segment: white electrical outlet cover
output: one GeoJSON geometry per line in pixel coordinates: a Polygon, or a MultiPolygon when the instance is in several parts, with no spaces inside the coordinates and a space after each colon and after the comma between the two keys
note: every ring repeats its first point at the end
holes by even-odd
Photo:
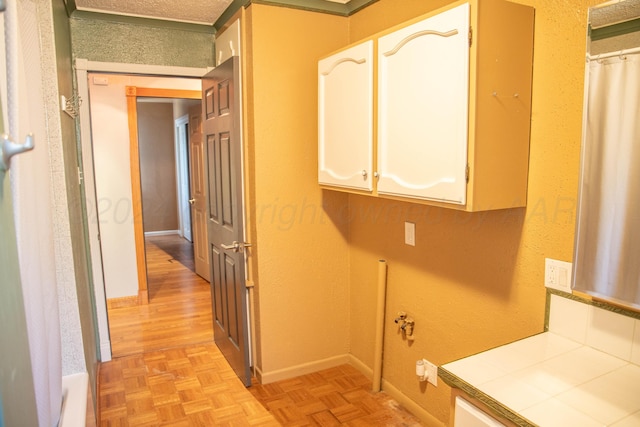
{"type": "Polygon", "coordinates": [[[412,246],[415,246],[415,223],[407,222],[405,222],[405,244],[412,246]]]}
{"type": "Polygon", "coordinates": [[[423,360],[425,367],[425,372],[427,375],[427,381],[435,386],[437,386],[438,371],[438,367],[434,364],[425,359],[423,359],[423,360]]]}
{"type": "Polygon", "coordinates": [[[557,260],[553,259],[545,258],[545,286],[551,288],[565,292],[571,293],[572,273],[572,263],[557,260]]]}

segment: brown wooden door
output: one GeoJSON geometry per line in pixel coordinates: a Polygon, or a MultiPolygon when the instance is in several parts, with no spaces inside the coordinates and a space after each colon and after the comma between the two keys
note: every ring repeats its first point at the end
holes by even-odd
{"type": "Polygon", "coordinates": [[[207,199],[205,181],[205,171],[204,148],[202,132],[202,107],[198,105],[189,109],[189,151],[190,185],[191,190],[190,195],[192,226],[192,233],[194,253],[195,272],[208,281],[210,281],[210,267],[208,251],[207,222],[207,199]]]}
{"type": "Polygon", "coordinates": [[[251,381],[248,338],[247,290],[245,282],[245,251],[243,219],[242,180],[242,155],[240,135],[240,91],[236,89],[239,78],[238,57],[232,57],[217,67],[203,78],[203,135],[205,143],[205,168],[206,174],[208,242],[211,267],[211,281],[214,327],[214,340],[240,379],[249,387],[251,381]]]}

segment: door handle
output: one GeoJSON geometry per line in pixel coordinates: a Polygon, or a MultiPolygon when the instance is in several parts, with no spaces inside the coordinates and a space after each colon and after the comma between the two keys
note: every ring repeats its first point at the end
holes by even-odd
{"type": "Polygon", "coordinates": [[[232,250],[235,252],[240,252],[240,250],[247,247],[251,247],[251,244],[249,243],[233,241],[231,245],[227,245],[223,244],[220,245],[223,249],[228,250],[232,250]]]}
{"type": "Polygon", "coordinates": [[[188,200],[189,204],[193,205],[194,204],[196,199],[194,198],[188,200]]]}

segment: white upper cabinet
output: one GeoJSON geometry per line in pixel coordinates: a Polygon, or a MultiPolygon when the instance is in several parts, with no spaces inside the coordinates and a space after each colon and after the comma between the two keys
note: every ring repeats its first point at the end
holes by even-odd
{"type": "Polygon", "coordinates": [[[361,43],[319,61],[319,182],[327,188],[364,193],[374,196],[412,201],[472,212],[526,206],[531,115],[531,91],[533,56],[534,11],[532,7],[504,0],[470,0],[460,1],[376,34],[361,43]]]}
{"type": "Polygon", "coordinates": [[[469,4],[463,4],[452,9],[386,35],[378,39],[378,193],[427,199],[464,205],[466,201],[466,178],[467,156],[469,70],[469,4]]]}
{"type": "Polygon", "coordinates": [[[372,191],[373,185],[373,41],[369,40],[319,61],[318,67],[319,101],[319,183],[359,190],[372,191]]]}

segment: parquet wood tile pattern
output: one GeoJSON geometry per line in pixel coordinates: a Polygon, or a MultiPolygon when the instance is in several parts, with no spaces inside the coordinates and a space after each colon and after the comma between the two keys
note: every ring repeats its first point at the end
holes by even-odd
{"type": "Polygon", "coordinates": [[[384,393],[371,393],[371,382],[353,367],[346,365],[295,378],[262,386],[254,380],[249,390],[241,383],[213,341],[209,284],[188,268],[188,252],[191,245],[177,236],[148,237],[146,243],[150,299],[148,305],[108,310],[113,360],[100,365],[98,399],[99,426],[290,426],[420,426],[419,422],[384,393]]]}
{"type": "Polygon", "coordinates": [[[144,353],[123,357],[101,364],[99,375],[99,398],[100,426],[120,427],[135,426],[280,426],[279,422],[257,401],[237,377],[214,343],[207,343],[144,353]]]}
{"type": "Polygon", "coordinates": [[[355,368],[349,365],[343,365],[337,367],[302,376],[265,385],[254,383],[249,390],[274,416],[283,426],[363,426],[421,426],[420,421],[408,412],[384,392],[376,393],[371,392],[371,382],[355,368]]]}

